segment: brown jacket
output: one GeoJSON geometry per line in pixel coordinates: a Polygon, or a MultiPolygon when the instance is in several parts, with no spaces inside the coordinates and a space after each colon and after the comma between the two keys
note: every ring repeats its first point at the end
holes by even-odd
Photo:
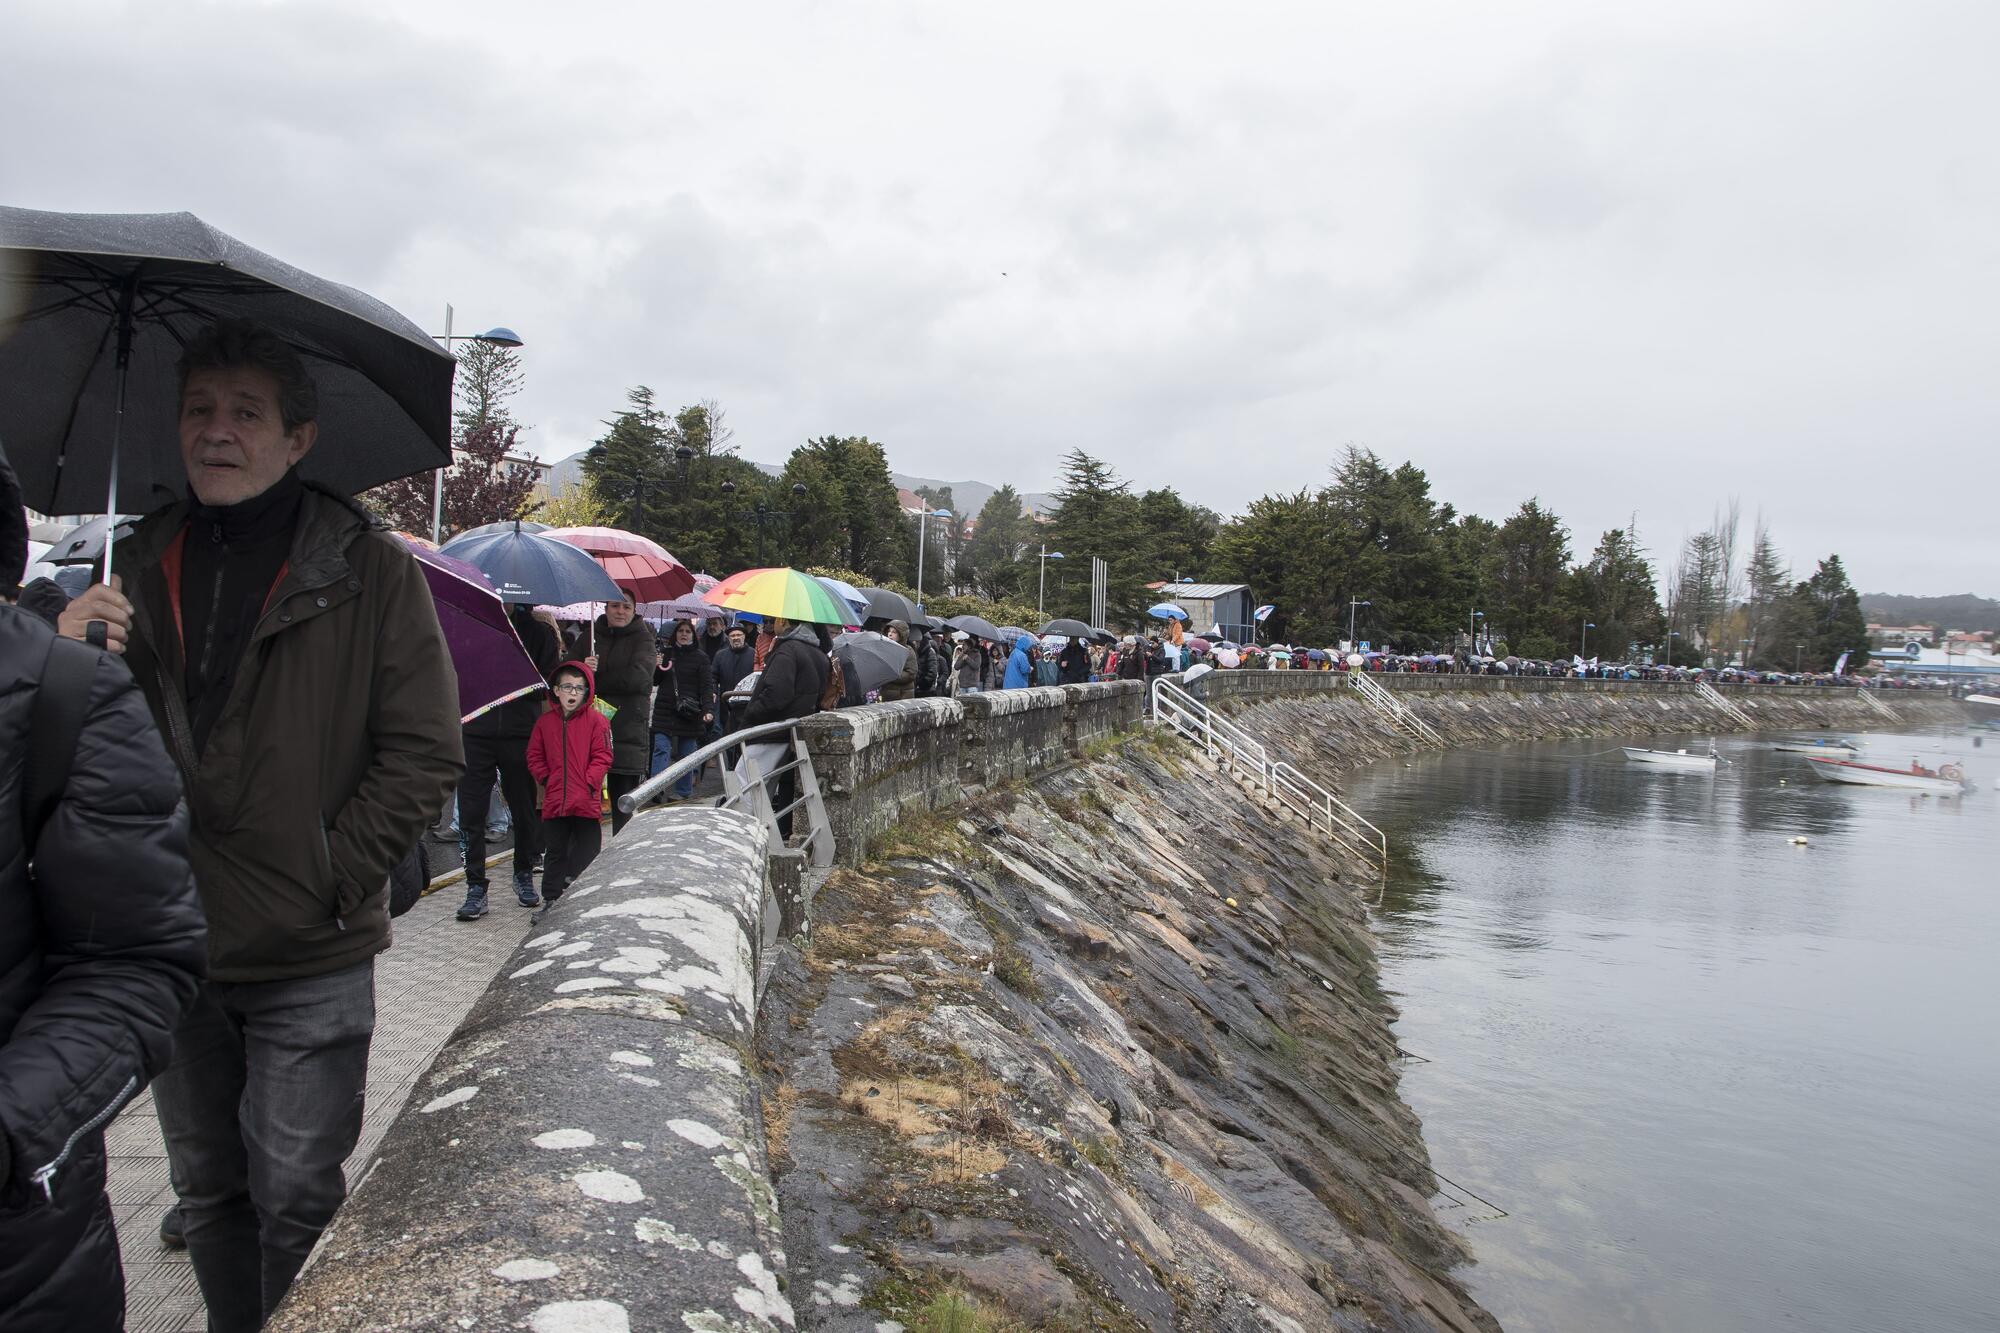
{"type": "Polygon", "coordinates": [[[182,647],[169,580],[188,513],[184,501],[157,511],[116,547],[115,565],[136,608],[127,659],[189,795],[192,818],[191,859],[209,930],[210,976],[221,983],[311,977],[360,962],[388,947],[387,876],[437,814],[463,765],[455,676],[426,582],[414,557],[367,513],[345,497],[307,486],[286,565],[251,638],[226,704],[197,761],[185,706],[182,647]]]}

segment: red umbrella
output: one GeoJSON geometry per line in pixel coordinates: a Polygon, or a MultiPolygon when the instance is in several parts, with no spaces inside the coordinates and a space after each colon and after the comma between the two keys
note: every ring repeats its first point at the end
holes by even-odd
{"type": "Polygon", "coordinates": [[[540,535],[574,546],[592,557],[619,586],[640,602],[671,600],[695,590],[695,576],[659,544],[635,533],[609,528],[587,526],[551,529],[540,535]]]}

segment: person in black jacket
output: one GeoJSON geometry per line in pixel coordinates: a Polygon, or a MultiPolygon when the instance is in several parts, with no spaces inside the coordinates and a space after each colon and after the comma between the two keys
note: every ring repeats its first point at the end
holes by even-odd
{"type": "Polygon", "coordinates": [[[727,633],[727,646],[713,658],[720,712],[719,716],[724,720],[724,731],[732,729],[738,724],[734,716],[738,709],[729,703],[726,696],[737,687],[739,683],[755,669],[754,650],[750,647],[745,629],[739,625],[731,625],[727,633]]]}
{"type": "MultiPolygon", "coordinates": [[[[803,718],[819,710],[820,697],[831,674],[831,662],[811,624],[773,617],[766,623],[773,640],[757,683],[743,711],[742,726],[748,728],[775,721],[803,718]]],[[[789,746],[764,743],[745,746],[745,753],[759,771],[767,773],[784,761],[789,746]]],[[[781,810],[790,805],[796,794],[795,770],[788,770],[771,784],[773,808],[781,810]]],[[[792,818],[788,812],[779,817],[780,834],[789,838],[792,818]]]]}
{"type": "MultiPolygon", "coordinates": [[[[34,728],[53,724],[48,682],[67,671],[83,693],[81,727],[68,751],[69,775],[51,805],[32,813],[24,810],[25,765],[0,764],[0,984],[0,1328],[12,1333],[108,1333],[124,1326],[124,1283],[106,1180],[103,1126],[167,1063],[173,1031],[190,1005],[205,969],[206,933],[188,858],[188,824],[178,780],[132,676],[117,657],[77,644],[55,645],[56,629],[17,607],[0,604],[0,755],[34,755],[34,728]],[[76,660],[50,666],[52,649],[76,660]]],[[[23,571],[25,531],[0,539],[0,584],[11,588],[23,571]]],[[[0,454],[0,528],[21,517],[18,491],[0,454]]]]}
{"type": "Polygon", "coordinates": [[[1059,673],[1058,684],[1079,684],[1088,683],[1090,678],[1090,657],[1088,648],[1081,639],[1072,637],[1068,639],[1058,658],[1059,673]]]}
{"type": "Polygon", "coordinates": [[[699,645],[712,664],[715,657],[728,646],[728,637],[720,617],[710,617],[704,620],[702,630],[698,638],[699,645]]]}
{"type": "MultiPolygon", "coordinates": [[[[525,756],[528,735],[546,704],[547,693],[538,691],[494,708],[462,726],[466,772],[459,789],[459,818],[467,888],[466,899],[456,913],[458,921],[471,921],[486,915],[489,884],[486,862],[486,826],[496,774],[513,823],[513,883],[519,905],[531,909],[541,904],[533,879],[534,861],[541,850],[540,821],[533,778],[527,770],[525,756]]],[[[547,681],[561,663],[561,642],[553,612],[531,613],[528,607],[516,605],[509,610],[510,620],[538,670],[547,681]]]]}
{"type": "MultiPolygon", "coordinates": [[[[709,657],[697,641],[692,624],[683,620],[674,622],[670,641],[662,646],[660,664],[656,672],[657,691],[652,718],[651,773],[655,774],[701,747],[717,714],[716,676],[709,657]]],[[[685,773],[675,784],[675,797],[684,801],[693,795],[694,772],[685,773]]]]}

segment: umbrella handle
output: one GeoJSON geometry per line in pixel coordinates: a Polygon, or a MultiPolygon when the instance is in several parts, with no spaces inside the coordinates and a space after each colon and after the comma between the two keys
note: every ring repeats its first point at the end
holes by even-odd
{"type": "Polygon", "coordinates": [[[101,580],[109,587],[113,571],[113,549],[116,526],[119,463],[122,450],[122,428],[125,411],[126,390],[133,335],[132,309],[138,278],[137,265],[122,284],[119,307],[119,323],[116,368],[118,378],[109,481],[105,513],[108,518],[101,580]]]}

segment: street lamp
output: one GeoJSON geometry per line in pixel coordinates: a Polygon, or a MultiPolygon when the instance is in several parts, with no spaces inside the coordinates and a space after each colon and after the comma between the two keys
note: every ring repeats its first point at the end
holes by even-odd
{"type": "Polygon", "coordinates": [[[1355,650],[1355,613],[1359,605],[1373,605],[1370,601],[1350,598],[1350,633],[1348,642],[1350,652],[1355,650]]]}
{"type": "Polygon", "coordinates": [[[1795,675],[1801,674],[1803,644],[1798,642],[1795,646],[1795,675]]]}
{"type": "MultiPolygon", "coordinates": [[[[496,326],[479,335],[452,335],[454,309],[448,302],[445,325],[445,332],[441,335],[431,335],[442,340],[449,355],[453,341],[471,341],[504,348],[519,348],[524,342],[511,328],[496,326]]],[[[451,464],[448,460],[445,468],[437,469],[434,475],[434,493],[433,518],[431,538],[434,545],[441,543],[442,491],[444,474],[451,464]]]]}
{"type": "Polygon", "coordinates": [[[1037,611],[1038,620],[1044,613],[1043,608],[1045,597],[1046,573],[1046,564],[1049,559],[1060,560],[1065,558],[1061,551],[1050,552],[1044,543],[1039,554],[1038,600],[1037,611]]]}
{"type": "Polygon", "coordinates": [[[923,598],[923,581],[924,561],[926,545],[925,528],[928,517],[950,518],[955,516],[949,509],[940,509],[919,511],[919,545],[916,588],[918,606],[921,610],[923,598]]]}
{"type": "MultiPolygon", "coordinates": [[[[764,499],[759,499],[751,509],[733,514],[734,519],[749,519],[756,523],[758,534],[758,567],[765,567],[765,533],[768,522],[779,519],[788,520],[793,516],[793,511],[772,510],[764,499]]],[[[807,492],[803,483],[794,483],[791,489],[795,504],[803,499],[807,492]]],[[[733,496],[737,488],[733,481],[725,480],[719,488],[725,496],[733,496]]]]}
{"type": "Polygon", "coordinates": [[[1667,634],[1666,648],[1667,662],[1668,667],[1674,665],[1673,656],[1673,640],[1681,636],[1679,631],[1670,629],[1667,634]]]}
{"type": "Polygon", "coordinates": [[[1485,618],[1484,613],[1475,609],[1470,612],[1469,625],[1469,637],[1471,641],[1470,651],[1472,655],[1478,655],[1478,643],[1477,622],[1485,618]]]}
{"type": "Polygon", "coordinates": [[[1581,640],[1579,652],[1579,658],[1587,652],[1587,638],[1588,630],[1596,627],[1594,623],[1586,620],[1582,624],[1581,640]]]}

